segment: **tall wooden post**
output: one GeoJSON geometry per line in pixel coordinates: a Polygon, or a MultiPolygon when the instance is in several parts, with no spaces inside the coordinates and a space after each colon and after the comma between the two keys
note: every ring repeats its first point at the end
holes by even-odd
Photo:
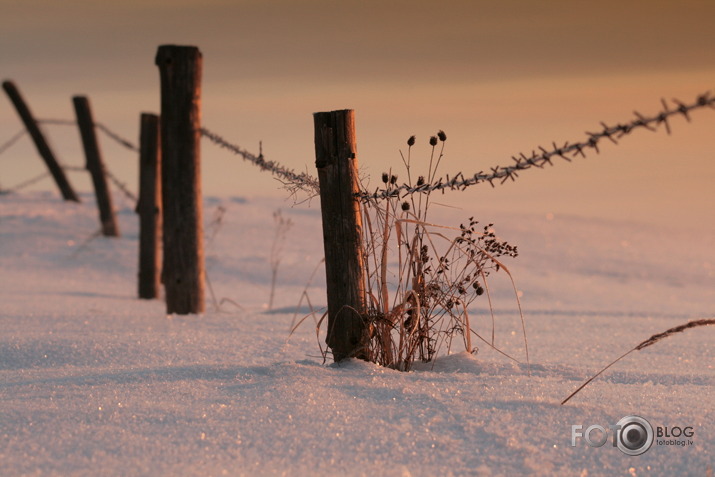
{"type": "Polygon", "coordinates": [[[68,181],[61,167],[55,157],[31,112],[14,83],[10,81],[4,81],[2,85],[5,91],[15,107],[20,117],[32,139],[40,155],[46,164],[58,187],[64,200],[80,202],[79,198],[68,181]]]}
{"type": "Polygon", "coordinates": [[[86,168],[91,174],[98,206],[103,236],[119,237],[119,229],[113,208],[106,177],[105,168],[102,160],[96,135],[94,122],[88,98],[83,96],[74,96],[73,101],[86,159],[86,168]]]}
{"type": "Polygon", "coordinates": [[[200,103],[202,56],[198,48],[191,46],[164,45],[159,47],[156,58],[156,63],[160,70],[161,88],[161,128],[163,232],[163,276],[166,295],[167,313],[186,314],[203,312],[205,308],[204,287],[205,271],[204,264],[200,162],[200,103]]]}
{"type": "Polygon", "coordinates": [[[139,198],[136,210],[140,217],[138,290],[139,298],[148,299],[158,298],[160,294],[161,251],[160,247],[162,219],[161,176],[161,164],[159,134],[159,116],[152,114],[145,113],[141,115],[140,130],[140,142],[139,173],[140,177],[139,192],[139,198]]]}
{"type": "Polygon", "coordinates": [[[314,113],[316,164],[319,179],[327,285],[328,315],[327,345],[331,348],[335,362],[352,357],[367,359],[367,328],[364,316],[366,306],[360,204],[355,194],[359,191],[358,166],[354,114],[352,110],[314,113]]]}

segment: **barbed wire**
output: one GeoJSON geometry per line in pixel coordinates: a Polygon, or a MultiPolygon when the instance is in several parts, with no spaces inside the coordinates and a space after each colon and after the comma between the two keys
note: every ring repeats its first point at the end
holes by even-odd
{"type": "Polygon", "coordinates": [[[514,181],[518,176],[518,172],[534,167],[543,168],[546,164],[553,165],[552,159],[557,156],[569,162],[576,156],[586,157],[585,150],[594,150],[599,153],[599,143],[605,138],[616,144],[623,137],[640,128],[656,131],[659,126],[663,125],[669,135],[671,131],[668,121],[672,116],[681,115],[690,123],[689,113],[694,110],[706,107],[715,108],[715,97],[711,97],[710,91],[700,95],[690,104],[686,104],[676,99],[671,100],[675,107],[670,109],[666,101],[661,101],[663,109],[656,116],[646,117],[636,111],[634,120],[612,126],[601,122],[602,129],[596,133],[586,132],[588,138],[584,141],[572,143],[567,142],[559,147],[555,141],[549,149],[540,146],[529,155],[521,153],[517,156],[512,156],[513,165],[492,167],[489,172],[481,171],[466,177],[461,171],[452,177],[445,176],[432,183],[422,183],[417,185],[405,184],[384,189],[377,189],[371,193],[362,193],[358,196],[364,201],[407,196],[416,193],[427,193],[437,190],[463,190],[470,186],[487,182],[494,187],[496,181],[502,184],[508,180],[514,181]]]}
{"type": "MultiPolygon", "coordinates": [[[[113,131],[102,123],[94,122],[95,127],[109,137],[128,149],[138,152],[139,148],[113,131]]],[[[107,169],[105,167],[105,173],[110,180],[127,198],[136,203],[138,200],[135,194],[130,191],[126,185],[107,169]]],[[[0,195],[8,194],[29,186],[48,176],[49,176],[49,171],[22,182],[10,188],[6,189],[0,188],[0,195]]],[[[75,120],[59,119],[37,119],[38,124],[73,126],[77,124],[75,120]]],[[[17,133],[0,146],[0,155],[12,146],[22,137],[28,132],[24,129],[17,133]]],[[[61,166],[64,170],[76,172],[83,172],[87,169],[77,166],[61,166]]]]}
{"type": "Polygon", "coordinates": [[[129,190],[125,183],[120,181],[118,178],[107,169],[104,170],[107,176],[112,182],[125,196],[125,197],[133,202],[135,206],[138,202],[137,196],[129,190]]]}
{"type": "MultiPolygon", "coordinates": [[[[139,148],[135,144],[118,134],[102,123],[96,122],[95,121],[94,126],[108,137],[126,148],[139,153],[139,148]]],[[[75,120],[57,119],[38,119],[37,124],[63,125],[72,126],[77,124],[75,120]]]]}
{"type": "Polygon", "coordinates": [[[15,144],[18,140],[24,136],[28,132],[24,129],[14,135],[8,140],[0,146],[0,154],[4,153],[4,152],[15,144]]]}
{"type": "Polygon", "coordinates": [[[34,184],[47,177],[51,175],[48,171],[38,175],[32,178],[26,180],[7,189],[0,188],[0,195],[4,195],[16,192],[24,188],[34,184]]]}
{"type": "Polygon", "coordinates": [[[102,123],[95,123],[95,127],[96,127],[106,135],[121,145],[135,152],[139,152],[139,147],[130,141],[122,137],[116,133],[111,130],[106,126],[102,123]]]}
{"type": "MultiPolygon", "coordinates": [[[[599,153],[599,143],[605,138],[617,145],[620,139],[640,128],[656,131],[661,125],[665,127],[667,134],[671,133],[669,120],[672,116],[681,115],[690,123],[690,111],[707,107],[715,109],[715,99],[709,91],[697,96],[693,103],[687,104],[675,99],[671,100],[674,107],[670,108],[665,100],[661,100],[662,110],[656,115],[648,117],[634,111],[635,119],[611,126],[601,122],[602,130],[595,132],[586,132],[588,139],[574,143],[566,142],[560,148],[555,141],[548,149],[540,146],[529,155],[522,153],[511,158],[515,164],[492,167],[487,173],[483,170],[466,177],[461,171],[452,177],[448,175],[430,183],[419,182],[415,185],[405,183],[385,189],[376,188],[374,192],[361,192],[357,196],[363,201],[402,197],[416,193],[427,193],[437,190],[463,190],[471,186],[487,182],[494,188],[496,182],[502,184],[508,180],[516,180],[519,172],[533,167],[542,168],[547,164],[553,165],[552,161],[556,156],[569,162],[577,156],[586,157],[586,151],[593,150],[599,153]]],[[[201,135],[220,147],[228,150],[259,167],[263,171],[270,171],[292,194],[302,190],[313,196],[319,194],[319,180],[306,172],[298,173],[274,161],[266,160],[261,152],[257,156],[226,140],[219,135],[205,128],[200,128],[201,135]]],[[[131,150],[138,152],[139,148],[100,123],[94,125],[109,137],[131,150]]],[[[136,196],[128,190],[126,186],[106,170],[109,179],[131,200],[136,201],[136,196]]],[[[76,121],[57,119],[41,119],[37,123],[67,125],[75,125],[76,121]]],[[[0,154],[12,146],[26,131],[18,133],[0,147],[0,154]]]]}
{"type": "MultiPolygon", "coordinates": [[[[105,175],[109,178],[112,183],[123,193],[126,198],[134,202],[135,206],[138,201],[137,197],[134,193],[129,190],[125,183],[121,182],[109,169],[105,167],[104,170],[105,175]]],[[[62,166],[62,170],[63,169],[67,171],[78,172],[85,172],[88,170],[84,167],[76,166],[62,166]]]]}
{"type": "Polygon", "coordinates": [[[302,191],[312,195],[317,195],[319,192],[319,180],[306,172],[300,174],[291,169],[285,167],[274,161],[269,161],[264,158],[262,152],[257,156],[247,151],[236,145],[230,143],[220,136],[204,128],[200,128],[201,134],[212,142],[220,147],[228,150],[259,167],[263,171],[269,171],[292,193],[302,191]]]}
{"type": "Polygon", "coordinates": [[[37,119],[35,123],[39,124],[58,125],[73,126],[77,124],[76,121],[72,120],[60,119],[37,119]]]}

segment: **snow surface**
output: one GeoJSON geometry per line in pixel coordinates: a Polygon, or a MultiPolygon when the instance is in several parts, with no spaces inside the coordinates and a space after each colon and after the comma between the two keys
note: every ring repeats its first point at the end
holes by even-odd
{"type": "MultiPolygon", "coordinates": [[[[519,246],[521,257],[508,262],[519,289],[527,325],[532,372],[481,344],[476,356],[459,351],[406,374],[355,360],[338,365],[321,363],[313,324],[310,319],[288,340],[288,332],[299,297],[323,254],[318,204],[295,206],[276,199],[206,198],[207,270],[215,298],[208,296],[208,311],[202,316],[167,316],[162,301],[136,299],[137,221],[130,204],[118,199],[121,239],[89,238],[99,228],[92,196],[84,194],[82,204],[66,203],[48,193],[0,196],[0,473],[4,475],[373,475],[400,476],[475,475],[559,475],[578,476],[711,475],[715,440],[713,328],[690,329],[627,357],[562,407],[558,403],[596,371],[649,336],[695,318],[712,318],[715,307],[715,242],[711,227],[680,229],[659,224],[621,222],[583,217],[506,212],[497,217],[479,217],[485,222],[495,221],[499,236],[519,246]],[[611,446],[588,447],[581,438],[571,447],[571,424],[607,426],[632,413],[647,418],[653,426],[693,426],[692,446],[655,445],[642,456],[630,457],[611,446]],[[266,309],[270,288],[269,253],[274,234],[273,211],[278,208],[294,222],[283,252],[274,309],[266,309]],[[215,220],[220,206],[226,211],[218,228],[215,220]]],[[[497,273],[491,286],[496,296],[497,346],[523,361],[524,354],[520,325],[509,283],[497,273]]],[[[474,212],[435,208],[434,222],[456,225],[474,212]]],[[[308,290],[314,306],[324,306],[324,277],[320,269],[308,290]]],[[[471,322],[483,335],[490,332],[484,303],[476,303],[471,322]]]]}

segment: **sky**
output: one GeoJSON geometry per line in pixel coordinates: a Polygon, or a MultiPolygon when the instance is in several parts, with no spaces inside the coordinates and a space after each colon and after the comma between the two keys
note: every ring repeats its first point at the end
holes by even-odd
{"type": "MultiPolygon", "coordinates": [[[[153,59],[160,44],[198,45],[203,55],[202,125],[244,148],[257,152],[261,141],[265,156],[293,168],[315,174],[311,113],[339,109],[356,110],[358,158],[366,176],[374,187],[383,171],[402,172],[400,153],[410,135],[418,136],[413,156],[428,166],[428,137],[442,128],[448,137],[441,173],[471,173],[510,162],[510,156],[556,142],[582,140],[602,122],[617,123],[632,119],[634,110],[650,115],[659,111],[661,98],[689,101],[715,84],[715,3],[710,1],[370,1],[233,1],[207,0],[95,2],[88,0],[0,2],[0,69],[3,79],[14,79],[37,118],[73,119],[72,95],[88,95],[96,120],[136,142],[140,112],[159,112],[159,75],[153,59]]],[[[694,112],[692,125],[675,118],[672,135],[638,131],[617,146],[604,145],[600,155],[556,165],[553,169],[525,171],[517,182],[493,189],[485,184],[467,192],[450,192],[439,198],[444,204],[488,214],[515,208],[546,214],[570,214],[663,222],[667,228],[678,222],[701,224],[711,220],[715,197],[711,184],[715,174],[714,148],[715,110],[694,112]]],[[[205,142],[201,150],[204,195],[286,195],[278,181],[205,142]]],[[[7,188],[42,171],[44,167],[26,138],[0,156],[0,185],[7,188]]],[[[62,163],[83,165],[79,134],[70,127],[49,126],[45,129],[62,163]]],[[[101,146],[108,168],[136,189],[136,156],[101,138],[101,146]]],[[[0,143],[23,128],[8,100],[0,101],[0,143]]],[[[76,172],[69,178],[80,189],[90,190],[89,180],[76,172]]],[[[52,188],[47,179],[34,187],[52,188]]]]}

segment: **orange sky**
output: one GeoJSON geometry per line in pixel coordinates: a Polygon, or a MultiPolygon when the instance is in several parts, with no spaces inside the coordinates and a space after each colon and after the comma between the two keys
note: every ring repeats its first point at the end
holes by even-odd
{"type": "MultiPolygon", "coordinates": [[[[597,129],[600,121],[621,122],[631,119],[634,108],[644,113],[656,113],[661,97],[689,100],[715,86],[715,1],[422,1],[136,1],[108,2],[28,0],[21,2],[2,0],[0,51],[2,79],[14,79],[38,117],[72,118],[71,95],[88,94],[96,119],[135,140],[140,111],[159,111],[158,72],[152,61],[158,45],[168,43],[197,45],[204,54],[203,122],[205,126],[254,152],[262,139],[266,155],[296,169],[313,172],[312,112],[353,107],[357,116],[359,158],[367,174],[377,178],[384,169],[401,167],[398,150],[412,133],[418,136],[417,153],[427,155],[426,138],[441,128],[449,135],[443,173],[472,172],[508,162],[510,155],[552,142],[583,139],[583,131],[597,129]]],[[[443,201],[482,213],[517,206],[541,213],[571,213],[636,220],[661,220],[668,226],[676,219],[713,222],[715,163],[715,111],[696,112],[692,125],[675,119],[673,136],[638,132],[617,147],[606,145],[601,155],[544,171],[526,171],[518,182],[493,190],[484,185],[473,192],[446,194],[443,201]]],[[[207,144],[203,148],[204,194],[281,194],[274,180],[207,144]]],[[[0,156],[0,182],[5,188],[43,170],[27,140],[0,156]]],[[[83,164],[76,130],[51,128],[51,140],[63,163],[83,164]]],[[[103,140],[102,144],[109,167],[135,187],[135,158],[103,140]]],[[[22,127],[8,101],[0,109],[0,143],[22,127]]],[[[80,188],[90,189],[79,177],[71,176],[80,188]]]]}

